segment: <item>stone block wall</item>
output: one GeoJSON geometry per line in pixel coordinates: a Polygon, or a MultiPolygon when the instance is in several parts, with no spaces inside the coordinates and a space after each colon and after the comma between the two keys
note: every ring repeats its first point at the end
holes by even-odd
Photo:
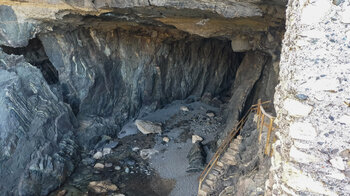
{"type": "Polygon", "coordinates": [[[350,159],[349,155],[350,143],[350,108],[347,104],[350,100],[350,81],[348,77],[350,73],[350,2],[339,0],[290,0],[286,12],[286,31],[282,48],[279,78],[280,82],[276,89],[274,103],[277,114],[277,124],[279,128],[276,134],[278,138],[274,145],[274,153],[270,170],[270,178],[266,183],[266,195],[350,195],[350,159]]]}

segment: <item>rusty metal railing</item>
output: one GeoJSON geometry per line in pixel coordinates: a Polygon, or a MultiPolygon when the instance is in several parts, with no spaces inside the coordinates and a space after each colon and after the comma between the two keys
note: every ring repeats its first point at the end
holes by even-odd
{"type": "Polygon", "coordinates": [[[262,127],[265,126],[264,120],[265,116],[273,120],[270,120],[268,135],[268,139],[265,148],[265,155],[266,153],[266,147],[268,146],[269,140],[273,125],[274,119],[271,115],[267,114],[262,106],[263,105],[270,102],[271,101],[262,102],[259,98],[258,103],[259,104],[252,105],[244,116],[236,125],[226,137],[222,143],[219,147],[216,152],[203,171],[199,177],[199,190],[201,189],[202,185],[202,184],[213,167],[214,167],[221,156],[226,150],[234,137],[236,136],[243,127],[249,115],[252,111],[257,111],[258,115],[258,123],[257,127],[259,131],[259,141],[260,143],[261,137],[262,127]],[[261,119],[262,116],[262,121],[261,119]]]}
{"type": "Polygon", "coordinates": [[[266,112],[262,106],[263,104],[259,98],[257,106],[257,129],[259,132],[259,144],[261,141],[262,132],[265,126],[267,129],[267,135],[265,147],[264,154],[267,155],[271,156],[271,152],[272,153],[270,140],[272,131],[276,128],[273,127],[273,125],[275,118],[266,112]],[[267,124],[265,121],[267,118],[269,122],[267,124]]]}

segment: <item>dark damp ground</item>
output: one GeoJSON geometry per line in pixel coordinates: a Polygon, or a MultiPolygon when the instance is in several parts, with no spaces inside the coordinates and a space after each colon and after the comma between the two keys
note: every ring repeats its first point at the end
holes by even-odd
{"type": "MultiPolygon", "coordinates": [[[[209,104],[198,101],[186,102],[185,100],[174,102],[161,109],[143,116],[142,119],[163,123],[163,131],[161,135],[157,134],[144,135],[137,130],[132,121],[122,129],[120,138],[111,138],[104,136],[109,142],[112,141],[118,142],[118,146],[114,147],[111,153],[103,156],[100,160],[93,159],[93,155],[100,150],[96,149],[89,152],[82,152],[82,161],[73,174],[63,186],[57,191],[53,192],[50,196],[56,196],[59,191],[66,190],[66,196],[94,195],[88,192],[88,184],[92,181],[103,181],[107,180],[116,185],[120,189],[114,193],[121,193],[127,196],[163,196],[172,195],[176,196],[181,195],[191,196],[196,194],[198,184],[197,180],[200,172],[190,173],[185,172],[188,166],[187,155],[193,145],[191,139],[193,134],[197,134],[204,138],[203,144],[207,152],[211,153],[215,152],[215,146],[217,134],[222,128],[223,124],[223,119],[220,115],[225,104],[209,104]],[[140,156],[140,149],[154,149],[159,151],[149,159],[144,160],[140,156]],[[100,163],[106,166],[102,169],[98,169],[94,168],[95,163],[100,163]],[[215,117],[208,117],[207,112],[215,112],[215,117]],[[163,137],[167,137],[171,140],[167,143],[163,141],[163,137]],[[184,111],[180,109],[185,105],[190,111],[184,111]]],[[[207,159],[211,159],[211,154],[207,154],[207,159]]]]}

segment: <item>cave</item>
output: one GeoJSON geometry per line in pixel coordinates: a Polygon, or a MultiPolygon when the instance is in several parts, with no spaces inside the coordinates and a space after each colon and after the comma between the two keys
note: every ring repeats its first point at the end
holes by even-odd
{"type": "MultiPolygon", "coordinates": [[[[0,163],[9,166],[7,170],[0,170],[0,176],[7,176],[13,170],[13,178],[8,178],[9,185],[0,182],[0,188],[7,195],[108,195],[120,193],[137,196],[160,195],[196,195],[198,190],[198,177],[216,151],[235,126],[258,100],[269,101],[265,108],[271,115],[275,115],[273,104],[275,88],[278,83],[279,62],[284,31],[285,4],[279,1],[233,5],[234,13],[224,9],[214,12],[206,10],[202,7],[177,9],[177,5],[142,7],[123,7],[103,8],[101,12],[86,11],[78,4],[69,1],[67,7],[54,13],[56,18],[36,18],[37,23],[25,23],[23,28],[36,33],[29,37],[22,28],[17,31],[24,39],[12,39],[12,35],[0,34],[6,41],[0,42],[0,85],[5,87],[0,93],[6,95],[0,107],[7,108],[0,112],[0,120],[9,121],[0,125],[4,132],[1,137],[4,147],[0,152],[0,163]],[[243,16],[234,17],[237,13],[243,16]]],[[[242,139],[237,155],[239,162],[227,167],[224,173],[205,195],[220,195],[228,191],[227,187],[233,187],[232,194],[262,194],[270,164],[269,158],[261,153],[263,144],[258,145],[253,112],[241,131],[234,136],[234,141],[242,139]]],[[[0,11],[12,15],[11,21],[18,17],[9,6],[0,6],[0,11]]],[[[100,6],[101,1],[92,1],[93,5],[100,6]]],[[[0,27],[9,30],[8,26],[0,27]]]]}
{"type": "Polygon", "coordinates": [[[48,84],[56,84],[58,81],[58,73],[56,69],[52,64],[48,58],[44,50],[43,46],[41,42],[38,38],[32,38],[34,39],[30,39],[28,45],[25,47],[18,47],[16,48],[3,45],[1,47],[3,52],[10,54],[19,55],[23,55],[27,62],[34,66],[39,68],[44,77],[48,84]]]}

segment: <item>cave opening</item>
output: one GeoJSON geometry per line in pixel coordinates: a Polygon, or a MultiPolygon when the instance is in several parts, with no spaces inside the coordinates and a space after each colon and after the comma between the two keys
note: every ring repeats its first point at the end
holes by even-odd
{"type": "MultiPolygon", "coordinates": [[[[33,190],[41,190],[40,194],[99,195],[118,193],[138,196],[161,195],[196,195],[198,190],[198,177],[223,141],[250,108],[258,99],[273,101],[274,90],[278,82],[279,58],[284,30],[284,15],[279,6],[259,5],[264,14],[251,17],[226,18],[218,14],[198,9],[186,9],[186,13],[176,8],[153,8],[112,9],[98,16],[82,15],[75,12],[70,13],[62,12],[59,21],[47,21],[47,27],[34,38],[29,40],[28,46],[19,48],[1,46],[2,51],[8,54],[23,55],[25,60],[40,69],[55,98],[46,98],[56,100],[59,109],[44,104],[35,105],[41,96],[41,92],[27,100],[32,101],[25,108],[34,114],[42,108],[50,108],[39,119],[44,119],[41,123],[47,126],[48,138],[36,140],[38,147],[48,139],[54,146],[47,151],[50,156],[33,155],[39,163],[37,167],[32,160],[28,174],[23,175],[18,190],[26,196],[33,190]],[[57,118],[51,118],[51,108],[56,111],[57,118]],[[43,181],[53,186],[42,187],[43,181]],[[40,175],[46,171],[51,175],[40,175]],[[63,135],[62,130],[71,132],[63,135]],[[45,121],[45,115],[52,121],[45,121]]],[[[221,176],[209,175],[205,185],[199,188],[213,195],[219,195],[229,187],[233,188],[230,193],[238,194],[248,192],[258,195],[264,186],[270,164],[269,159],[262,155],[253,114],[248,117],[246,125],[232,141],[235,146],[234,155],[223,162],[226,171],[217,171],[221,176]]],[[[270,101],[270,113],[274,112],[270,101]]],[[[32,147],[32,155],[37,150],[32,147]]]]}
{"type": "Polygon", "coordinates": [[[54,66],[53,66],[45,52],[43,46],[39,38],[34,38],[29,40],[28,45],[25,47],[18,47],[16,48],[3,45],[1,45],[2,51],[8,54],[21,55],[23,55],[27,62],[41,70],[43,76],[49,85],[53,84],[57,84],[59,81],[58,72],[54,66]]]}
{"type": "MultiPolygon", "coordinates": [[[[225,136],[251,105],[261,98],[266,100],[272,98],[274,88],[277,83],[277,77],[273,63],[278,62],[267,52],[242,49],[242,42],[234,42],[225,38],[204,38],[171,28],[143,27],[98,29],[89,27],[67,32],[63,30],[39,35],[48,57],[59,72],[63,96],[73,109],[79,123],[77,139],[82,149],[81,162],[62,188],[81,194],[86,191],[93,193],[91,181],[107,181],[117,185],[123,193],[130,195],[164,195],[195,194],[198,175],[217,149],[218,142],[225,136]],[[140,181],[146,181],[141,188],[139,185],[140,181]]],[[[250,169],[230,169],[235,173],[248,173],[250,169]]],[[[255,160],[252,168],[256,168],[260,160],[255,160]]],[[[249,135],[251,130],[246,130],[241,134],[249,135]]]]}

